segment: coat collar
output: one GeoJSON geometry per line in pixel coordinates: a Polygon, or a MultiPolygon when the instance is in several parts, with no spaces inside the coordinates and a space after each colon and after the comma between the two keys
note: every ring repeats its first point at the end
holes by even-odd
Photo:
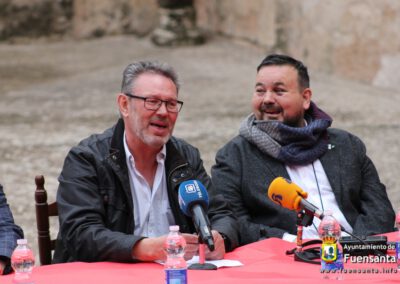
{"type": "Polygon", "coordinates": [[[123,141],[124,127],[124,121],[120,118],[117,122],[114,128],[113,134],[111,138],[110,153],[109,158],[120,167],[121,167],[126,164],[125,161],[125,154],[123,141]]]}

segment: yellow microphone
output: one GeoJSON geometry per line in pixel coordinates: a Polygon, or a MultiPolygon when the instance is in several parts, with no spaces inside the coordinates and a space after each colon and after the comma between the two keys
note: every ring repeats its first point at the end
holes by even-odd
{"type": "Polygon", "coordinates": [[[282,177],[276,177],[271,183],[268,189],[268,197],[275,203],[281,206],[290,210],[295,210],[297,211],[303,209],[310,211],[317,217],[321,219],[323,218],[323,212],[316,207],[304,199],[308,196],[307,192],[303,191],[300,187],[291,181],[282,177]]]}

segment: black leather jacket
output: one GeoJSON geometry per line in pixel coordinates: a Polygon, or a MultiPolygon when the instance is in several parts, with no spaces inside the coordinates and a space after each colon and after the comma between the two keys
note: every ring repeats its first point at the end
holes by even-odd
{"type": "MultiPolygon", "coordinates": [[[[59,186],[57,194],[57,199],[59,214],[60,228],[53,263],[76,261],[86,261],[90,262],[99,261],[134,262],[131,255],[132,249],[136,242],[144,237],[133,235],[134,227],[133,205],[123,143],[124,124],[121,118],[114,127],[107,130],[103,133],[90,136],[71,149],[65,160],[63,168],[59,178],[59,186]]],[[[181,182],[191,179],[196,179],[201,181],[209,191],[210,199],[210,204],[208,212],[212,228],[218,231],[227,237],[226,245],[228,252],[238,245],[238,231],[237,222],[231,211],[221,195],[216,195],[212,189],[211,181],[204,168],[197,149],[182,140],[172,137],[166,145],[166,157],[165,166],[169,201],[176,223],[180,228],[180,232],[195,233],[193,222],[180,211],[178,200],[178,188],[181,182]]]]}

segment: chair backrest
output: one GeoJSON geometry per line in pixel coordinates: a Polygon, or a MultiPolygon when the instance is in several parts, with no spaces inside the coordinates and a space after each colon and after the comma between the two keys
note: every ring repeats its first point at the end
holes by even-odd
{"type": "Polygon", "coordinates": [[[49,223],[50,217],[54,216],[58,216],[57,202],[47,203],[47,193],[44,187],[45,180],[43,175],[39,175],[35,177],[35,182],[36,186],[35,195],[36,220],[37,224],[38,240],[39,256],[41,265],[46,265],[51,264],[52,256],[52,251],[55,249],[56,241],[55,239],[52,240],[50,236],[50,228],[49,223]]]}

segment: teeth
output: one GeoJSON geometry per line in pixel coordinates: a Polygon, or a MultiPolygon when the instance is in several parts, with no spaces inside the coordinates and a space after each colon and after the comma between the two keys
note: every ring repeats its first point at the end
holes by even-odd
{"type": "Polygon", "coordinates": [[[161,128],[166,128],[166,126],[153,123],[151,123],[151,125],[161,128]]]}

